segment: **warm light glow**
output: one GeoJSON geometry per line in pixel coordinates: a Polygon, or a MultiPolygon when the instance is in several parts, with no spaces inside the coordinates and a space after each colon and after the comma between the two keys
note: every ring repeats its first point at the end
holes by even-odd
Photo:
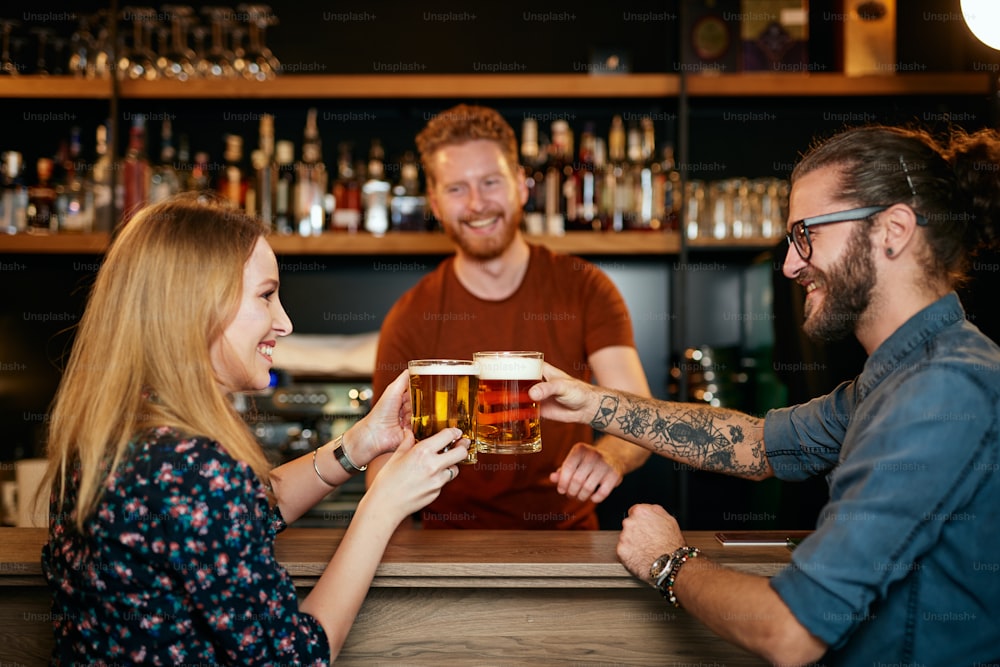
{"type": "Polygon", "coordinates": [[[995,0],[961,0],[961,10],[966,23],[974,35],[981,41],[989,47],[1000,50],[1000,4],[995,0]]]}

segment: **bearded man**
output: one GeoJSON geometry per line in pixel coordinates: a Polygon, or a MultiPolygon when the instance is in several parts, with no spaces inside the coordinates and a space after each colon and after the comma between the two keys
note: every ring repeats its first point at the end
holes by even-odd
{"type": "MultiPolygon", "coordinates": [[[[598,267],[577,257],[555,253],[542,246],[529,244],[522,234],[523,207],[530,192],[519,160],[514,130],[496,110],[480,106],[458,105],[435,116],[416,138],[427,182],[427,198],[433,212],[457,250],[399,299],[387,315],[380,335],[373,384],[376,397],[412,359],[433,358],[471,359],[474,352],[492,350],[532,350],[581,379],[648,396],[648,383],[635,345],[629,312],[617,288],[598,267]]],[[[629,472],[644,464],[650,452],[610,435],[593,442],[593,430],[586,426],[542,421],[542,451],[530,454],[479,454],[477,463],[467,466],[418,517],[423,528],[599,529],[595,503],[602,502],[629,472]]],[[[377,475],[382,463],[378,458],[368,468],[369,483],[377,475]]]]}

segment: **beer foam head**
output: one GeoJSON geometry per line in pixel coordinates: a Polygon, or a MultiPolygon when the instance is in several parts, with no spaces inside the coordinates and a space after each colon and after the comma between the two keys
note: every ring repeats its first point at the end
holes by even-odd
{"type": "Polygon", "coordinates": [[[542,358],[540,353],[534,353],[538,356],[524,356],[516,354],[488,353],[482,355],[476,354],[476,361],[479,367],[479,377],[484,380],[493,379],[524,380],[540,380],[542,376],[542,358]]]}
{"type": "Polygon", "coordinates": [[[417,375],[477,375],[477,365],[474,361],[468,360],[458,360],[430,359],[428,360],[414,360],[409,363],[410,374],[417,375]]]}

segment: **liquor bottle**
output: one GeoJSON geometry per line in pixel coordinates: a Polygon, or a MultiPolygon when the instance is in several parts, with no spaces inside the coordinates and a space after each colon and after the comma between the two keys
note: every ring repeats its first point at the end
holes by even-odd
{"type": "Polygon", "coordinates": [[[391,185],[384,177],[384,150],[379,139],[373,138],[370,146],[367,172],[368,178],[362,186],[362,198],[364,213],[364,224],[365,230],[377,236],[381,236],[388,230],[389,222],[389,197],[391,185]]]}
{"type": "Polygon", "coordinates": [[[293,233],[293,214],[292,205],[294,190],[294,144],[290,141],[277,141],[275,152],[276,176],[274,203],[274,229],[277,233],[286,235],[293,233]]]}
{"type": "Polygon", "coordinates": [[[616,115],[612,119],[608,141],[608,170],[609,186],[613,188],[613,195],[611,204],[610,227],[611,231],[620,231],[624,229],[627,210],[631,205],[631,195],[629,188],[625,149],[626,139],[626,133],[624,123],[621,117],[616,115]]]}
{"type": "Polygon", "coordinates": [[[403,156],[400,163],[400,177],[397,185],[401,194],[410,195],[420,195],[419,165],[413,152],[409,150],[404,152],[403,156]]]}
{"type": "Polygon", "coordinates": [[[612,229],[612,223],[616,188],[613,168],[608,163],[608,153],[606,141],[601,137],[595,137],[594,144],[594,166],[596,194],[596,218],[594,227],[595,231],[612,229]]]}
{"type": "MultiPolygon", "coordinates": [[[[657,208],[654,195],[654,178],[653,167],[655,160],[655,135],[654,124],[650,118],[643,117],[638,127],[632,126],[629,133],[629,155],[633,176],[633,195],[634,211],[632,219],[632,229],[647,230],[658,228],[661,219],[657,217],[657,208]]],[[[662,203],[659,214],[662,218],[662,203]]]]}
{"type": "Polygon", "coordinates": [[[545,229],[545,215],[544,160],[540,153],[537,119],[529,116],[522,121],[520,154],[521,158],[521,165],[528,190],[528,195],[524,210],[524,225],[526,233],[537,235],[543,234],[545,229]]]}
{"type": "Polygon", "coordinates": [[[202,192],[211,190],[211,175],[209,163],[210,155],[204,151],[197,151],[195,155],[186,189],[190,191],[198,192],[202,192]]]}
{"type": "Polygon", "coordinates": [[[652,165],[653,175],[653,184],[654,220],[659,222],[658,226],[654,221],[654,227],[666,230],[679,230],[682,214],[681,179],[675,163],[674,150],[672,144],[668,143],[662,148],[663,159],[652,165]]]}
{"type": "Polygon", "coordinates": [[[335,206],[332,216],[332,227],[336,230],[357,231],[361,223],[361,185],[358,173],[353,164],[351,145],[346,142],[341,142],[338,148],[337,175],[332,191],[335,199],[335,206]]]}
{"type": "Polygon", "coordinates": [[[26,213],[28,202],[27,187],[23,184],[22,175],[24,162],[22,154],[16,151],[7,151],[2,154],[2,162],[0,162],[0,211],[0,231],[9,234],[24,232],[27,226],[26,213]]]}
{"type": "Polygon", "coordinates": [[[573,166],[572,173],[568,180],[572,180],[573,185],[571,191],[567,189],[567,197],[573,196],[572,208],[568,206],[567,219],[567,229],[594,231],[600,229],[600,221],[597,215],[597,201],[598,193],[595,169],[595,158],[596,140],[593,122],[588,122],[581,133],[579,145],[578,160],[573,166]]]}
{"type": "Polygon", "coordinates": [[[179,135],[176,159],[174,167],[178,180],[178,187],[179,191],[186,191],[190,180],[190,174],[192,167],[189,138],[186,134],[179,135]]]}
{"type": "Polygon", "coordinates": [[[304,134],[301,159],[296,165],[296,181],[295,212],[297,232],[301,235],[306,236],[320,234],[324,228],[325,217],[324,200],[327,184],[327,174],[322,158],[321,142],[317,125],[317,109],[311,108],[307,113],[307,118],[304,134]]]}
{"type": "Polygon", "coordinates": [[[92,185],[85,165],[80,158],[82,150],[79,127],[73,127],[63,170],[64,182],[57,185],[57,209],[59,213],[59,230],[69,232],[88,232],[92,230],[94,217],[94,205],[92,185]]]}
{"type": "Polygon", "coordinates": [[[123,193],[122,187],[118,187],[118,197],[114,197],[114,162],[108,147],[108,126],[102,123],[97,127],[96,136],[96,159],[93,169],[92,185],[93,189],[94,209],[93,229],[96,231],[109,232],[113,229],[116,218],[116,200],[120,200],[123,193]]]}
{"type": "Polygon", "coordinates": [[[243,158],[243,138],[239,135],[227,134],[225,138],[224,165],[218,179],[218,190],[223,199],[233,208],[244,210],[246,206],[246,202],[248,186],[248,181],[242,166],[243,158]]]}
{"type": "Polygon", "coordinates": [[[565,231],[567,217],[574,217],[575,195],[573,180],[566,177],[566,170],[571,169],[572,155],[572,133],[566,120],[558,119],[551,124],[551,143],[549,147],[549,157],[545,171],[545,207],[546,233],[552,235],[562,235],[565,231]]]}
{"type": "Polygon", "coordinates": [[[123,222],[130,220],[134,213],[148,201],[148,190],[150,179],[150,167],[146,152],[145,123],[145,117],[141,115],[135,115],[130,131],[129,142],[123,165],[124,199],[122,213],[123,222]]]}
{"type": "Polygon", "coordinates": [[[149,200],[151,204],[162,201],[179,192],[181,188],[179,176],[174,166],[176,154],[172,139],[172,126],[170,118],[164,117],[161,128],[161,149],[159,162],[151,171],[149,191],[149,200]]]}
{"type": "Polygon", "coordinates": [[[684,231],[688,239],[707,238],[711,237],[708,221],[709,214],[705,183],[700,180],[695,179],[686,181],[683,213],[684,231]]]}
{"type": "Polygon", "coordinates": [[[253,212],[269,226],[273,228],[274,222],[274,200],[277,177],[277,168],[274,158],[275,145],[274,138],[274,116],[265,113],[260,120],[258,149],[252,153],[252,163],[255,174],[255,208],[253,212]]]}
{"type": "Polygon", "coordinates": [[[624,230],[630,230],[643,229],[647,227],[652,215],[652,190],[651,175],[646,166],[643,149],[642,132],[634,122],[629,125],[627,132],[627,156],[628,164],[626,169],[624,186],[627,199],[625,209],[624,230]]]}
{"type": "Polygon", "coordinates": [[[65,139],[60,139],[58,148],[53,157],[53,168],[50,181],[56,190],[57,206],[57,214],[59,214],[60,196],[60,192],[66,179],[67,163],[69,159],[69,142],[65,139]]]}
{"type": "Polygon", "coordinates": [[[51,182],[54,166],[52,158],[39,158],[37,162],[37,178],[36,183],[28,188],[28,204],[26,213],[27,225],[27,232],[35,234],[46,234],[56,231],[56,192],[51,182]]]}
{"type": "Polygon", "coordinates": [[[390,202],[390,228],[395,230],[418,231],[427,231],[427,224],[425,216],[426,206],[426,199],[420,194],[419,171],[419,166],[413,151],[406,151],[401,159],[399,172],[400,176],[399,180],[393,187],[390,202]]]}

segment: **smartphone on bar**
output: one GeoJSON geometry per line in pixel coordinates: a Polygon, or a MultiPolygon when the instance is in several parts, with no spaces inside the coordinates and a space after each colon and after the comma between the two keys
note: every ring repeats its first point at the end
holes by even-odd
{"type": "Polygon", "coordinates": [[[765,531],[729,531],[716,533],[717,540],[724,546],[782,546],[793,548],[807,536],[813,532],[809,530],[796,530],[776,531],[769,530],[765,531]]]}

